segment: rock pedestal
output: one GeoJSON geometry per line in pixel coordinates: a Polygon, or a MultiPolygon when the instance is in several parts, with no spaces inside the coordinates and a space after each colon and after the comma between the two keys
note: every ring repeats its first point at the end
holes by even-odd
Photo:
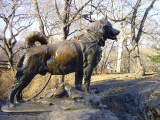
{"type": "Polygon", "coordinates": [[[45,97],[40,99],[33,99],[26,102],[19,103],[12,106],[7,106],[9,105],[2,106],[2,109],[0,109],[4,112],[38,112],[53,111],[58,109],[69,110],[74,110],[88,108],[92,107],[96,107],[97,108],[101,106],[99,97],[93,93],[87,93],[76,90],[76,89],[67,83],[61,83],[56,89],[48,93],[47,93],[45,97]]]}

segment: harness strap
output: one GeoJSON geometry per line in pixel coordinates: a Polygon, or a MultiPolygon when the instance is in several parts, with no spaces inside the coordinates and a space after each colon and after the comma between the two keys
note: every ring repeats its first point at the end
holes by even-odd
{"type": "MultiPolygon", "coordinates": [[[[99,39],[100,37],[101,40],[105,41],[103,35],[100,33],[91,29],[87,29],[87,30],[89,34],[98,36],[99,39]]],[[[98,42],[99,42],[99,40],[98,38],[98,42]]]]}
{"type": "Polygon", "coordinates": [[[38,93],[33,97],[27,100],[28,101],[35,98],[36,97],[41,93],[42,93],[42,92],[46,87],[51,79],[51,75],[52,77],[51,73],[47,82],[44,87],[43,87],[39,93],[38,93]]]}

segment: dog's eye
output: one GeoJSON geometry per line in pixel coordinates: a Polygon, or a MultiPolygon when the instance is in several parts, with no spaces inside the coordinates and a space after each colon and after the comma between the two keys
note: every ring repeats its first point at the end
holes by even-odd
{"type": "Polygon", "coordinates": [[[108,31],[111,31],[112,30],[112,26],[104,26],[104,29],[108,31]]]}

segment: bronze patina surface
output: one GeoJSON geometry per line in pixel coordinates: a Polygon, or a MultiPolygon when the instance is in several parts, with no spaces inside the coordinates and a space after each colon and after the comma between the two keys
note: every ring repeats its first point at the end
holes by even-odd
{"type": "Polygon", "coordinates": [[[99,63],[101,56],[102,51],[100,46],[104,46],[106,38],[116,40],[116,37],[119,33],[119,31],[113,28],[110,22],[106,19],[101,19],[101,20],[94,22],[89,29],[88,29],[83,33],[75,37],[68,41],[65,41],[54,44],[50,43],[51,44],[47,44],[47,39],[41,34],[37,32],[33,32],[27,37],[26,38],[25,45],[27,49],[26,53],[22,56],[18,63],[17,68],[16,76],[14,84],[13,84],[9,94],[9,104],[14,102],[14,98],[16,95],[17,101],[21,101],[22,99],[22,91],[31,81],[36,74],[39,74],[44,75],[48,72],[52,74],[53,75],[64,75],[73,72],[75,72],[75,88],[80,90],[81,88],[83,76],[84,76],[84,89],[89,92],[90,84],[90,78],[94,67],[99,63]],[[38,41],[43,45],[37,46],[35,46],[33,42],[38,41]]]}

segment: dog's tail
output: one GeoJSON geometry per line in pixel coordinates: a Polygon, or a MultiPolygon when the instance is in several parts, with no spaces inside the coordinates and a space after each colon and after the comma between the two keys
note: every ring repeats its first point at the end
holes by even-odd
{"type": "Polygon", "coordinates": [[[31,32],[26,36],[25,41],[25,45],[24,43],[25,48],[31,48],[31,47],[35,46],[35,42],[37,41],[41,43],[41,45],[46,44],[48,43],[47,38],[46,36],[39,32],[35,31],[33,32],[31,32]]]}

